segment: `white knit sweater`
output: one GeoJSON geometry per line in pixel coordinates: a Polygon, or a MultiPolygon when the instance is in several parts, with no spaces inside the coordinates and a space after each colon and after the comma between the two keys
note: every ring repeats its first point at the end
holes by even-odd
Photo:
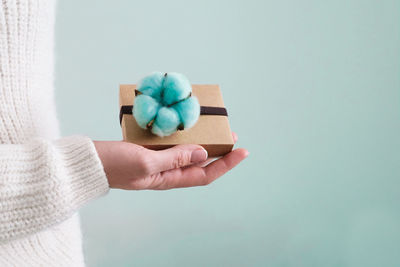
{"type": "Polygon", "coordinates": [[[54,0],[1,0],[0,5],[0,266],[84,266],[78,209],[87,202],[108,192],[109,187],[103,167],[91,140],[85,136],[59,137],[59,133],[54,100],[53,85],[53,69],[54,21],[55,5],[54,0]]]}

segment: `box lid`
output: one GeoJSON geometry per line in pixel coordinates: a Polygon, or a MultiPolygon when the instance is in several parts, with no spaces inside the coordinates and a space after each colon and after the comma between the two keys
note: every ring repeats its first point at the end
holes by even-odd
{"type": "MultiPolygon", "coordinates": [[[[213,115],[200,115],[199,120],[192,128],[179,131],[169,136],[163,137],[159,137],[153,134],[148,130],[140,128],[132,115],[123,114],[121,124],[124,141],[135,143],[151,149],[164,149],[179,144],[198,144],[203,146],[208,152],[210,156],[221,156],[231,151],[233,147],[233,140],[227,116],[213,115]]],[[[192,94],[197,97],[201,106],[207,106],[224,107],[221,91],[218,85],[192,85],[192,94]]],[[[136,85],[120,85],[120,109],[122,105],[133,105],[135,96],[136,85]]]]}

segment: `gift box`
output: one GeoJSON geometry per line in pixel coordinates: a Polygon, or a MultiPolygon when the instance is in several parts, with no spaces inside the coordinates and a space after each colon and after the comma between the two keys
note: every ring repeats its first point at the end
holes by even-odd
{"type": "Polygon", "coordinates": [[[231,151],[234,144],[226,110],[224,104],[221,91],[218,85],[192,85],[192,93],[199,100],[201,112],[197,123],[189,129],[179,130],[171,135],[162,137],[157,136],[153,134],[148,130],[140,128],[132,114],[132,106],[134,102],[136,89],[136,85],[127,85],[120,85],[119,103],[120,107],[120,122],[122,130],[123,140],[143,146],[150,149],[158,150],[168,148],[180,144],[196,144],[200,145],[206,149],[210,157],[215,157],[222,156],[231,151]]]}

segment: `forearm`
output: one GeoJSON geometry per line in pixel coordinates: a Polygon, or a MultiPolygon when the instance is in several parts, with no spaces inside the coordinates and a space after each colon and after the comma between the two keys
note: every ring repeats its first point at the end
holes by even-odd
{"type": "Polygon", "coordinates": [[[42,139],[36,139],[26,144],[12,145],[0,145],[0,242],[39,231],[49,226],[57,223],[67,218],[80,207],[90,200],[107,193],[109,188],[106,176],[93,144],[89,137],[75,136],[60,139],[52,142],[42,139]]]}

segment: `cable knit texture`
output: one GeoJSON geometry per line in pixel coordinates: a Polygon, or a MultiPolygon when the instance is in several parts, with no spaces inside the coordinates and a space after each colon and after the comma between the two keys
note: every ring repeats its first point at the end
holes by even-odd
{"type": "Polygon", "coordinates": [[[92,141],[86,136],[75,136],[60,138],[54,100],[53,83],[53,59],[55,2],[51,0],[1,0],[0,5],[0,220],[0,266],[84,266],[79,216],[77,210],[87,202],[108,192],[109,187],[105,173],[92,141]]]}

